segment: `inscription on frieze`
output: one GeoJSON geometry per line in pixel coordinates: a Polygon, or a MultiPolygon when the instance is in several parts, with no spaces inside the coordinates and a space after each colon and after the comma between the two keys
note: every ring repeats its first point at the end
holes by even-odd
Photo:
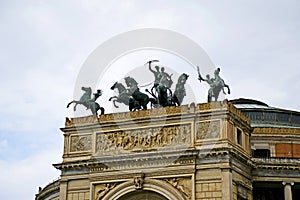
{"type": "Polygon", "coordinates": [[[136,129],[128,130],[122,131],[124,130],[115,131],[107,133],[98,133],[96,138],[96,152],[103,152],[113,150],[154,150],[158,148],[165,147],[172,145],[176,145],[189,144],[191,135],[191,124],[184,124],[182,125],[176,125],[160,127],[153,127],[136,129]]]}
{"type": "Polygon", "coordinates": [[[219,138],[220,136],[220,121],[218,120],[214,120],[216,121],[207,121],[199,122],[197,123],[196,140],[211,139],[219,138]]]}
{"type": "Polygon", "coordinates": [[[91,135],[74,135],[76,136],[71,136],[71,143],[70,150],[71,152],[84,151],[91,151],[92,147],[92,139],[91,135]]]}

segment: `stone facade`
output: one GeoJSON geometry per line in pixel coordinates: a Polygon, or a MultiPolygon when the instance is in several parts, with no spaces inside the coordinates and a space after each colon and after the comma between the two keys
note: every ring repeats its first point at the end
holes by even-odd
{"type": "MultiPolygon", "coordinates": [[[[300,163],[296,160],[284,162],[280,159],[275,161],[270,159],[266,162],[252,157],[251,147],[268,144],[274,151],[271,155],[276,155],[276,143],[268,142],[268,132],[272,133],[269,129],[251,128],[250,119],[230,103],[224,102],[212,102],[212,103],[175,107],[170,107],[138,111],[77,118],[66,118],[65,127],[61,129],[64,134],[64,149],[63,162],[53,165],[62,172],[58,182],[59,186],[52,193],[45,190],[48,186],[40,191],[36,196],[36,200],[45,199],[58,199],[58,193],[60,200],[114,200],[133,199],[206,200],[238,200],[243,199],[252,200],[256,183],[264,181],[285,181],[286,194],[289,194],[291,182],[300,182],[300,175],[290,174],[291,170],[300,168],[300,163]],[[276,174],[279,169],[281,174],[276,174]]],[[[281,140],[292,132],[292,137],[299,138],[300,129],[280,129],[277,138],[281,140]]]]}

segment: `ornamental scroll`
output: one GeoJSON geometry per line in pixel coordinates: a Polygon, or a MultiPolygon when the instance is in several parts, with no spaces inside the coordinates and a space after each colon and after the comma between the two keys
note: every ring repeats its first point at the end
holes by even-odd
{"type": "Polygon", "coordinates": [[[106,133],[98,133],[96,137],[96,152],[104,152],[112,150],[132,150],[136,151],[151,150],[156,150],[156,149],[169,146],[189,144],[191,135],[191,124],[184,124],[182,125],[176,125],[160,127],[155,127],[136,129],[128,130],[124,131],[122,130],[106,133]]]}
{"type": "Polygon", "coordinates": [[[196,136],[196,140],[210,139],[219,138],[220,136],[220,121],[218,120],[214,120],[216,121],[205,121],[197,123],[197,129],[196,136]]]}

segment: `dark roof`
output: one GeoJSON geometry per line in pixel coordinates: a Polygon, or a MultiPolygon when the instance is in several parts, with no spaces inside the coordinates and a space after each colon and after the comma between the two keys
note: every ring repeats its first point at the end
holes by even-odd
{"type": "Polygon", "coordinates": [[[240,98],[238,99],[230,100],[229,102],[233,103],[234,104],[252,104],[264,106],[269,107],[266,103],[256,100],[250,99],[240,98]]]}
{"type": "Polygon", "coordinates": [[[251,119],[251,126],[254,127],[280,127],[299,128],[300,126],[300,112],[289,110],[278,108],[268,106],[267,104],[260,101],[255,100],[251,99],[240,98],[238,99],[230,100],[231,103],[242,112],[251,119]]]}

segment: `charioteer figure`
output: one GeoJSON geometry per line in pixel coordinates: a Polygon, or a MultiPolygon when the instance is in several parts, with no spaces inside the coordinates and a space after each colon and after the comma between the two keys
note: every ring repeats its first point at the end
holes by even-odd
{"type": "Polygon", "coordinates": [[[148,63],[149,65],[149,71],[151,71],[154,75],[155,80],[154,81],[154,87],[158,86],[161,78],[162,73],[161,75],[160,69],[158,65],[155,66],[156,71],[151,68],[151,63],[155,62],[159,62],[159,60],[150,60],[152,61],[148,61],[146,64],[148,63]]]}

